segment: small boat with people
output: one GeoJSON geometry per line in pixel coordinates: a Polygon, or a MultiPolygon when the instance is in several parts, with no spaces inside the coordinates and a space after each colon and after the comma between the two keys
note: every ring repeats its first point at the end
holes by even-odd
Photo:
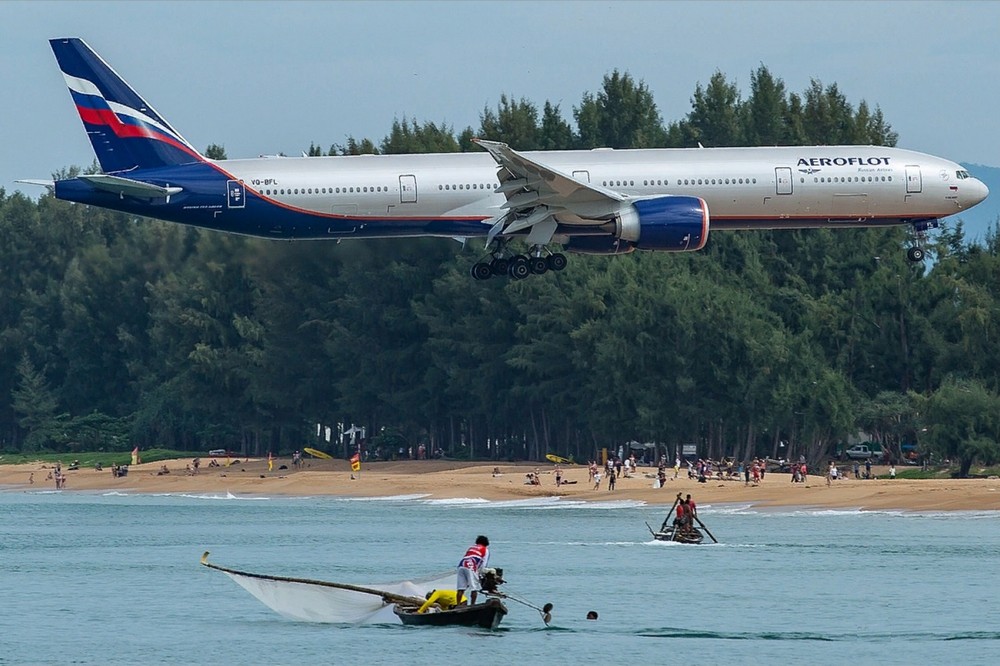
{"type": "Polygon", "coordinates": [[[459,626],[478,627],[491,630],[496,629],[508,611],[506,607],[499,598],[491,597],[484,602],[472,605],[457,606],[446,610],[423,612],[415,605],[398,603],[394,605],[393,612],[404,625],[433,626],[459,626]]]}
{"type": "MultiPolygon", "coordinates": [[[[465,597],[452,588],[455,573],[420,580],[367,586],[293,577],[269,575],[236,570],[210,563],[207,550],[201,557],[201,565],[224,573],[259,600],[280,614],[293,620],[336,623],[401,623],[405,625],[478,627],[495,630],[509,611],[502,600],[510,600],[538,611],[547,625],[551,619],[552,603],[538,607],[523,599],[499,591],[498,587],[505,582],[501,568],[483,568],[480,573],[480,593],[486,599],[480,603],[457,603],[465,597]]],[[[475,602],[477,595],[471,594],[471,601],[475,602]]]]}
{"type": "Polygon", "coordinates": [[[672,525],[667,525],[659,531],[654,531],[650,528],[654,539],[658,541],[670,541],[687,544],[699,544],[703,542],[704,536],[702,532],[696,527],[692,527],[688,529],[680,529],[672,525]]]}
{"type": "Polygon", "coordinates": [[[690,495],[682,499],[681,493],[678,493],[674,503],[657,532],[646,522],[647,527],[655,540],[660,541],[667,541],[693,545],[702,543],[706,533],[715,543],[719,542],[699,518],[695,504],[690,495]]]}

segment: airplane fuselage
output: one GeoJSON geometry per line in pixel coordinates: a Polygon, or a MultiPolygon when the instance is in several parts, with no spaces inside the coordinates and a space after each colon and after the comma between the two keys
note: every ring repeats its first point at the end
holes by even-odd
{"type": "MultiPolygon", "coordinates": [[[[875,146],[661,149],[520,152],[504,143],[475,139],[484,152],[439,154],[277,158],[211,161],[202,155],[81,39],[64,38],[49,40],[71,97],[104,172],[54,182],[57,198],[228,232],[275,239],[327,239],[430,236],[464,239],[486,236],[489,257],[471,267],[475,279],[505,274],[515,279],[565,268],[566,257],[548,247],[556,243],[571,252],[612,255],[641,250],[676,252],[696,251],[705,247],[711,229],[755,229],[874,226],[911,223],[919,233],[942,218],[972,207],[988,195],[987,187],[954,162],[912,151],[875,146]],[[508,241],[523,238],[528,253],[515,255],[508,241]]],[[[907,252],[912,261],[922,258],[923,250],[916,245],[907,252]]]]}
{"type": "MultiPolygon", "coordinates": [[[[289,158],[282,157],[202,162],[129,172],[130,178],[183,190],[170,198],[148,200],[104,192],[68,180],[55,184],[58,197],[212,229],[269,238],[302,239],[420,236],[463,237],[485,236],[508,199],[494,191],[499,185],[497,163],[485,153],[467,153],[289,158]]],[[[937,219],[960,212],[984,199],[985,187],[954,162],[909,150],[871,146],[552,151],[521,153],[570,177],[632,198],[669,195],[701,197],[707,204],[713,229],[762,229],[893,225],[937,219]]],[[[561,217],[560,226],[586,225],[595,221],[561,217]]]]}

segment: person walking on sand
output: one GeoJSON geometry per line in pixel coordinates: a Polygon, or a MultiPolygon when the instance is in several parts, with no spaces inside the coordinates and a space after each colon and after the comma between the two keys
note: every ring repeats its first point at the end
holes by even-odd
{"type": "Polygon", "coordinates": [[[598,470],[593,473],[593,479],[595,483],[594,490],[599,490],[601,479],[601,472],[598,470]]]}
{"type": "Polygon", "coordinates": [[[464,605],[468,604],[475,605],[478,593],[481,588],[479,572],[487,567],[489,558],[489,541],[486,536],[478,535],[474,545],[469,547],[457,566],[457,580],[456,599],[460,601],[456,605],[464,605]],[[464,598],[466,590],[471,591],[468,597],[464,598]]]}
{"type": "Polygon", "coordinates": [[[561,485],[562,481],[563,472],[560,466],[557,464],[554,471],[555,477],[555,483],[558,488],[561,485]]]}
{"type": "Polygon", "coordinates": [[[616,474],[612,472],[608,476],[608,491],[614,491],[616,483],[616,474]]]}

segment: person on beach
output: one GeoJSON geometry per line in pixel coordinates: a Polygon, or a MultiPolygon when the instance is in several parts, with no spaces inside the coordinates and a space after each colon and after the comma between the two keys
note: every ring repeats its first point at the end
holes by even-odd
{"type": "Polygon", "coordinates": [[[613,472],[608,474],[608,491],[614,491],[616,483],[616,474],[613,472]]]}
{"type": "Polygon", "coordinates": [[[561,485],[563,472],[560,466],[556,465],[554,472],[555,476],[555,483],[558,488],[561,485]]]}
{"type": "Polygon", "coordinates": [[[595,484],[594,486],[594,490],[598,490],[600,485],[601,479],[601,472],[598,470],[593,473],[593,479],[595,484]]]}
{"type": "Polygon", "coordinates": [[[482,534],[476,537],[475,545],[469,547],[457,566],[457,580],[456,599],[460,600],[455,605],[466,605],[470,603],[474,606],[477,599],[478,591],[482,589],[478,573],[487,566],[489,558],[489,539],[482,534]],[[466,595],[466,591],[471,592],[466,595]]]}
{"type": "Polygon", "coordinates": [[[895,479],[896,477],[896,469],[894,464],[891,464],[888,471],[889,471],[889,478],[891,479],[895,479]]]}

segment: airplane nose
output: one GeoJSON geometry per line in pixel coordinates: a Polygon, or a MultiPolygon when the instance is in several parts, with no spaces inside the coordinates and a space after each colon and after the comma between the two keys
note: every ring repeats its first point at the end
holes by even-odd
{"type": "Polygon", "coordinates": [[[977,204],[981,202],[986,199],[989,195],[989,188],[981,181],[977,179],[976,182],[978,186],[975,194],[974,201],[973,205],[977,204]]]}

